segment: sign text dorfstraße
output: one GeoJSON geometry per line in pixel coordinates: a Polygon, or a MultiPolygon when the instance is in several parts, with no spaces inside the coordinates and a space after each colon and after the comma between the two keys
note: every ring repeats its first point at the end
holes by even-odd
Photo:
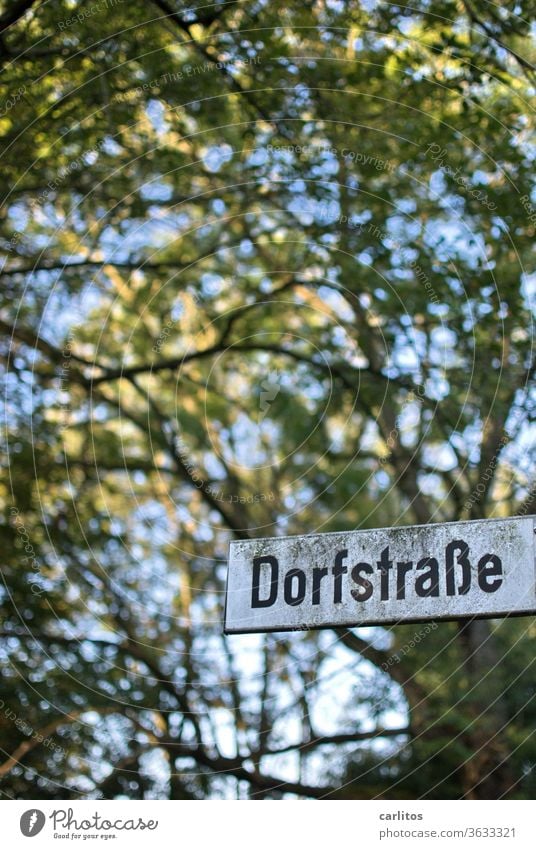
{"type": "Polygon", "coordinates": [[[230,547],[225,619],[225,633],[242,633],[404,622],[479,616],[498,616],[536,612],[535,543],[535,516],[508,519],[473,521],[233,542],[230,547]]]}

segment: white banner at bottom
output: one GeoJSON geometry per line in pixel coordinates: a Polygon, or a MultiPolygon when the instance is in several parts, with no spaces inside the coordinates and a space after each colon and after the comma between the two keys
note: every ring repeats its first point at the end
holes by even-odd
{"type": "Polygon", "coordinates": [[[357,800],[333,802],[326,799],[321,805],[311,801],[305,809],[300,801],[290,800],[276,808],[262,809],[262,801],[253,801],[238,810],[226,801],[207,801],[212,807],[210,812],[202,813],[195,801],[4,801],[2,811],[2,845],[6,847],[31,847],[42,849],[70,844],[121,847],[152,847],[176,849],[184,845],[199,847],[212,845],[237,849],[273,849],[274,845],[288,847],[299,845],[312,849],[322,849],[337,840],[350,849],[393,847],[421,849],[448,847],[513,847],[527,849],[534,848],[533,803],[529,801],[367,801],[357,800]]]}

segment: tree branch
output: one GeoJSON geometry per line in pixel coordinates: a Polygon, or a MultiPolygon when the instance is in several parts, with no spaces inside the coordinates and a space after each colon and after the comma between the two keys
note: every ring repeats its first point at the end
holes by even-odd
{"type": "Polygon", "coordinates": [[[11,0],[6,11],[0,15],[0,34],[6,30],[11,26],[19,21],[31,8],[35,4],[36,0],[11,0]]]}
{"type": "Polygon", "coordinates": [[[333,735],[314,737],[310,740],[302,743],[290,744],[277,750],[266,750],[262,754],[268,756],[283,754],[293,751],[305,752],[318,746],[331,745],[339,745],[348,743],[359,742],[388,737],[396,737],[402,735],[411,735],[411,729],[407,726],[399,728],[391,729],[380,728],[370,732],[352,732],[333,735]]]}

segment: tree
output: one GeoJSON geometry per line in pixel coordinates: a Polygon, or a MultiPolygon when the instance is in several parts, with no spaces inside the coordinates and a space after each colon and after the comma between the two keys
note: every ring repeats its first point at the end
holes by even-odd
{"type": "Polygon", "coordinates": [[[530,94],[534,79],[529,3],[516,4],[516,14],[474,3],[440,2],[415,6],[361,3],[219,4],[186,8],[174,0],[120,4],[46,4],[18,0],[0,14],[3,85],[0,119],[6,186],[0,226],[5,293],[0,314],[7,416],[2,535],[2,644],[7,660],[0,714],[2,792],[10,798],[194,798],[239,795],[260,798],[292,794],[321,798],[526,797],[533,791],[534,637],[530,620],[441,624],[417,638],[414,626],[225,639],[221,627],[227,543],[229,539],[534,513],[532,312],[534,224],[530,94]]]}

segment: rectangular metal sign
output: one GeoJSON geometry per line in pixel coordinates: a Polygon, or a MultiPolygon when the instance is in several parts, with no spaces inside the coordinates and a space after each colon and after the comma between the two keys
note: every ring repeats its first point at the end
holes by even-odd
{"type": "Polygon", "coordinates": [[[224,631],[229,634],[310,629],[327,627],[368,625],[480,616],[491,617],[536,612],[535,516],[334,533],[240,541],[230,543],[224,631]]]}

